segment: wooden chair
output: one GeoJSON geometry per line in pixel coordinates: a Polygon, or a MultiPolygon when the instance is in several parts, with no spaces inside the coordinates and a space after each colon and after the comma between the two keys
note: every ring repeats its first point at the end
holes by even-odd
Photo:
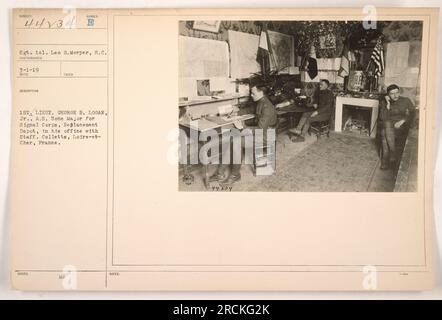
{"type": "Polygon", "coordinates": [[[334,98],[332,109],[329,119],[321,121],[311,121],[310,126],[308,132],[310,136],[312,133],[316,135],[317,139],[318,139],[325,134],[328,138],[330,135],[330,131],[333,124],[334,127],[334,123],[336,108],[336,98],[334,98]]]}
{"type": "Polygon", "coordinates": [[[336,101],[334,101],[329,119],[321,121],[311,121],[310,126],[308,130],[309,135],[313,134],[312,133],[316,135],[317,139],[318,139],[325,134],[328,138],[330,135],[330,131],[333,124],[334,126],[333,120],[335,117],[335,115],[336,101]]]}

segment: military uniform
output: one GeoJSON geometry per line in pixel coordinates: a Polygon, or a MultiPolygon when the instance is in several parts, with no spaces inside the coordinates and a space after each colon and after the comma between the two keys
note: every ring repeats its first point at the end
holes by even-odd
{"type": "Polygon", "coordinates": [[[414,106],[410,99],[406,97],[400,97],[395,101],[390,100],[390,108],[387,110],[387,103],[384,99],[380,101],[379,126],[381,131],[382,151],[382,167],[384,168],[388,167],[389,163],[396,161],[397,152],[396,147],[396,137],[400,130],[405,131],[407,130],[414,114],[414,106]],[[399,129],[395,129],[394,125],[401,120],[405,120],[405,123],[399,129]]]}

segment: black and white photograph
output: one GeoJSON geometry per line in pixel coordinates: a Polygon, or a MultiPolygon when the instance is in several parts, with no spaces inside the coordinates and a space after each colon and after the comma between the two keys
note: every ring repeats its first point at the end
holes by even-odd
{"type": "Polygon", "coordinates": [[[417,192],[419,116],[423,21],[378,21],[374,20],[353,21],[263,21],[179,21],[179,80],[179,191],[330,192],[417,192]]]}
{"type": "Polygon", "coordinates": [[[408,3],[385,5],[348,3],[287,3],[287,7],[249,3],[247,8],[236,2],[212,4],[193,3],[191,7],[139,7],[91,7],[29,8],[7,0],[9,15],[4,24],[4,77],[1,98],[9,109],[8,122],[0,139],[9,143],[5,154],[5,209],[0,222],[4,235],[0,255],[5,257],[0,274],[0,296],[28,298],[115,296],[157,297],[164,293],[176,297],[188,293],[189,301],[203,297],[225,299],[215,305],[180,302],[163,305],[168,318],[206,318],[266,314],[274,320],[277,309],[249,302],[264,297],[301,300],[307,298],[355,299],[440,298],[440,229],[441,145],[440,43],[442,39],[439,3],[422,7],[408,3]]]}

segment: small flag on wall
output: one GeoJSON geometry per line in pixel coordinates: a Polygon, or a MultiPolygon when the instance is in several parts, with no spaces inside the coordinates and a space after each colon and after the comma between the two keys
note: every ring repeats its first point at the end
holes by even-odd
{"type": "Polygon", "coordinates": [[[338,74],[340,77],[344,77],[349,75],[349,72],[350,62],[348,58],[348,49],[346,45],[343,50],[343,53],[341,59],[340,68],[338,72],[338,74]]]}
{"type": "Polygon", "coordinates": [[[312,81],[318,74],[318,69],[316,55],[316,51],[314,46],[313,44],[310,48],[309,55],[306,66],[307,73],[312,81]]]}
{"type": "Polygon", "coordinates": [[[342,54],[339,71],[338,70],[338,75],[343,78],[349,75],[350,67],[350,63],[355,60],[354,54],[350,51],[347,44],[345,44],[343,49],[342,54]]]}
{"type": "Polygon", "coordinates": [[[374,76],[378,79],[381,75],[385,68],[384,57],[383,45],[381,41],[379,40],[378,40],[376,45],[371,56],[370,61],[373,63],[374,67],[374,76]]]}

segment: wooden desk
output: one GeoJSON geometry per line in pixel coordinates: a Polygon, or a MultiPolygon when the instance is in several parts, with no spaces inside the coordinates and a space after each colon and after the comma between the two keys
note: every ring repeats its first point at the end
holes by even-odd
{"type": "Polygon", "coordinates": [[[293,128],[295,125],[295,115],[301,113],[314,111],[313,107],[300,106],[295,103],[293,103],[289,105],[281,108],[277,108],[277,114],[278,118],[287,118],[287,125],[285,126],[280,125],[278,132],[281,132],[290,128],[293,128]]]}
{"type": "Polygon", "coordinates": [[[208,117],[192,121],[193,122],[187,121],[180,121],[179,124],[185,127],[198,130],[200,132],[202,132],[214,129],[220,128],[231,125],[238,121],[243,121],[252,119],[256,116],[252,114],[245,114],[247,115],[234,116],[230,119],[224,119],[221,117],[208,117]],[[192,126],[194,121],[197,126],[192,126]]]}
{"type": "Polygon", "coordinates": [[[213,103],[230,101],[232,100],[236,102],[239,99],[249,97],[237,94],[235,95],[227,95],[219,98],[203,99],[199,100],[195,100],[183,101],[179,103],[179,107],[193,106],[205,104],[209,104],[213,103]]]}
{"type": "Polygon", "coordinates": [[[279,108],[277,108],[277,111],[283,113],[301,113],[305,112],[314,111],[314,109],[313,107],[301,106],[295,103],[294,103],[285,107],[279,108]]]}

